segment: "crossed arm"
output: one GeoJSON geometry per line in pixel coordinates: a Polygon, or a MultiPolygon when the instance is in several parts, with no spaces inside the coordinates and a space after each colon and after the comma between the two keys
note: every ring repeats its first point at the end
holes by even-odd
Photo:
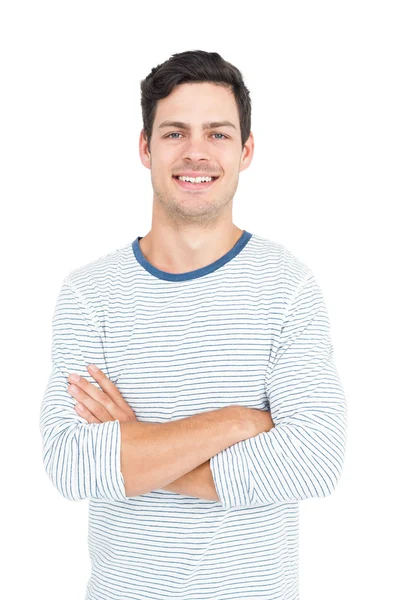
{"type": "Polygon", "coordinates": [[[271,412],[238,406],[232,406],[165,423],[138,422],[132,410],[114,385],[112,403],[109,396],[111,381],[104,376],[102,387],[91,372],[94,384],[85,383],[87,363],[105,364],[102,331],[94,313],[79,291],[66,281],[61,290],[53,319],[52,370],[42,404],[40,421],[43,443],[43,460],[48,475],[63,496],[72,500],[98,498],[116,501],[158,489],[164,489],[201,498],[219,500],[224,508],[295,501],[329,495],[335,489],[343,466],[346,437],[346,400],[334,362],[328,315],[321,291],[312,274],[306,272],[286,303],[279,334],[274,343],[265,380],[265,388],[271,412]],[[65,386],[75,368],[81,377],[77,393],[65,386]],[[82,409],[74,405],[73,397],[81,403],[82,409]]]}
{"type": "Polygon", "coordinates": [[[121,428],[121,471],[124,478],[126,495],[133,496],[156,489],[164,489],[178,493],[210,500],[219,501],[210,467],[210,457],[231,445],[264,431],[268,431],[274,426],[269,412],[250,409],[239,406],[231,406],[167,423],[147,423],[137,421],[134,411],[124,399],[115,385],[100,369],[94,370],[90,364],[88,371],[101,388],[101,390],[81,376],[76,382],[77,374],[71,373],[68,378],[70,385],[68,391],[78,403],[74,407],[78,415],[90,423],[99,423],[119,419],[121,428]]]}

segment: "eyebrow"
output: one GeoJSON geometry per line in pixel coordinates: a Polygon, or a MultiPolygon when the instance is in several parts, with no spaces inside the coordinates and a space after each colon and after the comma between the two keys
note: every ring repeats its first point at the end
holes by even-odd
{"type": "MultiPolygon", "coordinates": [[[[236,126],[228,120],[223,121],[205,122],[201,125],[203,130],[216,128],[223,127],[231,127],[236,129],[236,126]]],[[[186,123],[178,121],[170,121],[168,120],[161,123],[158,128],[160,129],[166,127],[173,127],[186,130],[190,129],[190,125],[186,123]]]]}

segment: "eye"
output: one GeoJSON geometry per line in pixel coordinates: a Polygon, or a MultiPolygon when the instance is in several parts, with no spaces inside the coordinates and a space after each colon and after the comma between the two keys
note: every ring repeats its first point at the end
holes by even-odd
{"type": "MultiPolygon", "coordinates": [[[[169,134],[164,137],[169,138],[172,136],[179,135],[183,135],[177,132],[173,132],[169,134]]],[[[226,139],[228,139],[229,138],[225,135],[221,133],[216,132],[211,135],[216,135],[221,136],[226,139]]],[[[177,138],[170,138],[173,139],[179,139],[177,138]]],[[[220,138],[219,138],[217,139],[222,139],[220,138]]]]}

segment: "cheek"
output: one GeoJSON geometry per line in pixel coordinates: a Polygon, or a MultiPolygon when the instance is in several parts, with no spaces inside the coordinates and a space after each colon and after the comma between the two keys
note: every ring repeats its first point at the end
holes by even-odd
{"type": "Polygon", "coordinates": [[[162,161],[153,158],[152,167],[152,176],[155,180],[159,181],[163,181],[167,180],[171,178],[173,173],[179,165],[182,165],[182,160],[177,159],[173,157],[166,160],[164,156],[162,161]]]}

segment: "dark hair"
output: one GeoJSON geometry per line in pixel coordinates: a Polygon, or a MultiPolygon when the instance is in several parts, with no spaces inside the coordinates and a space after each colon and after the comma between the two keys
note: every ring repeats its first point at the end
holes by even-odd
{"type": "Polygon", "coordinates": [[[140,82],[141,92],[141,105],[144,131],[149,148],[157,105],[157,101],[168,96],[177,85],[188,82],[209,82],[226,87],[233,91],[238,108],[241,134],[242,149],[249,136],[251,128],[251,101],[249,91],[245,85],[240,71],[233,65],[222,58],[218,53],[198,50],[175,53],[163,63],[154,67],[145,79],[140,82]]]}

